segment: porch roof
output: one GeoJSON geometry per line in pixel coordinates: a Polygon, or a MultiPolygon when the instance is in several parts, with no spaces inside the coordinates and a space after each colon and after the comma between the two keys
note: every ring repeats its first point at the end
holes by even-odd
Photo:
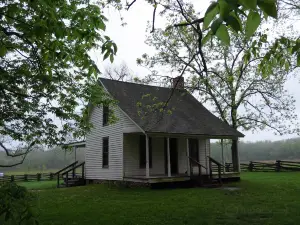
{"type": "Polygon", "coordinates": [[[215,116],[209,111],[186,90],[161,87],[139,84],[112,80],[101,78],[100,81],[115,100],[119,101],[119,107],[137,124],[146,132],[157,133],[184,134],[213,136],[244,137],[244,135],[238,131],[232,128],[227,124],[215,116]],[[155,106],[168,101],[168,103],[165,109],[161,112],[159,109],[153,110],[155,106]],[[149,104],[151,109],[147,108],[149,104]]]}

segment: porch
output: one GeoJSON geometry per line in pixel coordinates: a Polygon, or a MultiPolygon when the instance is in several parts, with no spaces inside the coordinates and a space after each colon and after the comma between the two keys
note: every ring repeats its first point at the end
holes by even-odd
{"type": "Polygon", "coordinates": [[[153,134],[131,133],[123,135],[123,180],[132,182],[153,183],[182,182],[201,177],[205,179],[216,179],[220,180],[232,177],[239,178],[239,171],[226,171],[225,166],[210,157],[211,150],[210,147],[210,137],[180,135],[160,134],[153,134]]]}

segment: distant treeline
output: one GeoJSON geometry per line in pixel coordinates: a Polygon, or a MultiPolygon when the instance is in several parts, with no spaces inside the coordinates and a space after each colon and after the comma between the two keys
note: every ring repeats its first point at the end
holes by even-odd
{"type": "MultiPolygon", "coordinates": [[[[280,141],[262,141],[251,143],[240,142],[239,145],[240,162],[276,160],[300,160],[300,138],[291,139],[280,141]]],[[[70,150],[66,151],[59,148],[54,148],[54,149],[46,151],[41,150],[32,152],[28,155],[24,163],[13,168],[0,168],[0,172],[11,171],[22,171],[26,172],[37,171],[39,172],[59,169],[75,161],[75,152],[70,150]]],[[[221,147],[220,143],[211,143],[212,157],[220,161],[221,161],[221,147]]],[[[0,152],[0,165],[11,164],[21,159],[6,157],[4,152],[0,152]]],[[[224,157],[226,162],[231,162],[231,155],[230,144],[224,144],[224,157]]],[[[85,161],[84,149],[77,149],[76,155],[76,159],[80,161],[85,161]]]]}
{"type": "MultiPolygon", "coordinates": [[[[10,168],[0,168],[0,172],[10,171],[14,171],[33,172],[40,172],[52,170],[57,170],[75,161],[75,152],[69,150],[65,151],[58,147],[51,150],[46,151],[42,150],[36,150],[28,154],[23,164],[10,168]]],[[[19,162],[22,158],[17,158],[7,157],[4,152],[0,152],[0,165],[10,165],[14,163],[19,162]]],[[[76,159],[80,161],[84,161],[84,150],[79,148],[78,148],[76,152],[76,159]]]]}
{"type": "MultiPolygon", "coordinates": [[[[244,142],[239,142],[239,151],[240,161],[244,162],[253,161],[281,160],[300,160],[300,138],[295,138],[279,141],[262,141],[250,143],[244,142]]],[[[221,147],[220,143],[211,143],[212,154],[212,158],[213,157],[218,160],[221,160],[221,147]]],[[[224,155],[225,161],[230,162],[231,160],[231,153],[230,144],[224,144],[224,155]]]]}

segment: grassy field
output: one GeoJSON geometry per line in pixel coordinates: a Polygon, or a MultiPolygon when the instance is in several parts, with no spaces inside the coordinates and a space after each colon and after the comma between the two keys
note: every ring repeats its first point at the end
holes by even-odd
{"type": "Polygon", "coordinates": [[[22,182],[18,182],[18,185],[23,186],[30,190],[39,190],[43,189],[41,190],[47,189],[56,188],[57,182],[56,180],[51,180],[53,181],[43,181],[37,182],[39,181],[22,182]]]}
{"type": "Polygon", "coordinates": [[[151,225],[155,224],[159,225],[208,224],[273,224],[285,224],[289,225],[294,224],[299,224],[300,216],[300,173],[244,173],[241,182],[229,185],[240,187],[239,191],[230,191],[222,189],[206,189],[202,188],[184,189],[162,190],[150,190],[145,188],[127,189],[110,188],[103,185],[93,185],[82,187],[42,190],[37,192],[40,223],[42,225],[85,224],[91,225],[106,224],[131,225],[136,224],[151,225]]]}

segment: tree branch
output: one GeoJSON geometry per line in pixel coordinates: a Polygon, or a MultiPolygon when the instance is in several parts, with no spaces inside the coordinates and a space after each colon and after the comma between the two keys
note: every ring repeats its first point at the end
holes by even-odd
{"type": "Polygon", "coordinates": [[[127,5],[127,10],[129,10],[132,5],[137,1],[135,0],[133,0],[129,5],[127,2],[126,7],[127,5]]]}
{"type": "Polygon", "coordinates": [[[203,23],[204,22],[204,18],[200,18],[195,20],[194,20],[190,22],[181,23],[173,25],[175,26],[173,27],[177,27],[188,26],[200,23],[203,23]]]}
{"type": "Polygon", "coordinates": [[[153,12],[152,25],[152,29],[150,33],[153,33],[155,29],[155,22],[156,14],[157,4],[156,0],[154,0],[154,8],[153,12]]]}
{"type": "Polygon", "coordinates": [[[18,157],[23,156],[27,154],[31,151],[31,148],[35,145],[35,141],[31,143],[27,148],[25,152],[22,152],[17,154],[13,154],[9,153],[12,151],[8,149],[2,144],[4,143],[0,142],[0,147],[2,147],[4,151],[5,151],[7,156],[12,157],[18,157]]]}

